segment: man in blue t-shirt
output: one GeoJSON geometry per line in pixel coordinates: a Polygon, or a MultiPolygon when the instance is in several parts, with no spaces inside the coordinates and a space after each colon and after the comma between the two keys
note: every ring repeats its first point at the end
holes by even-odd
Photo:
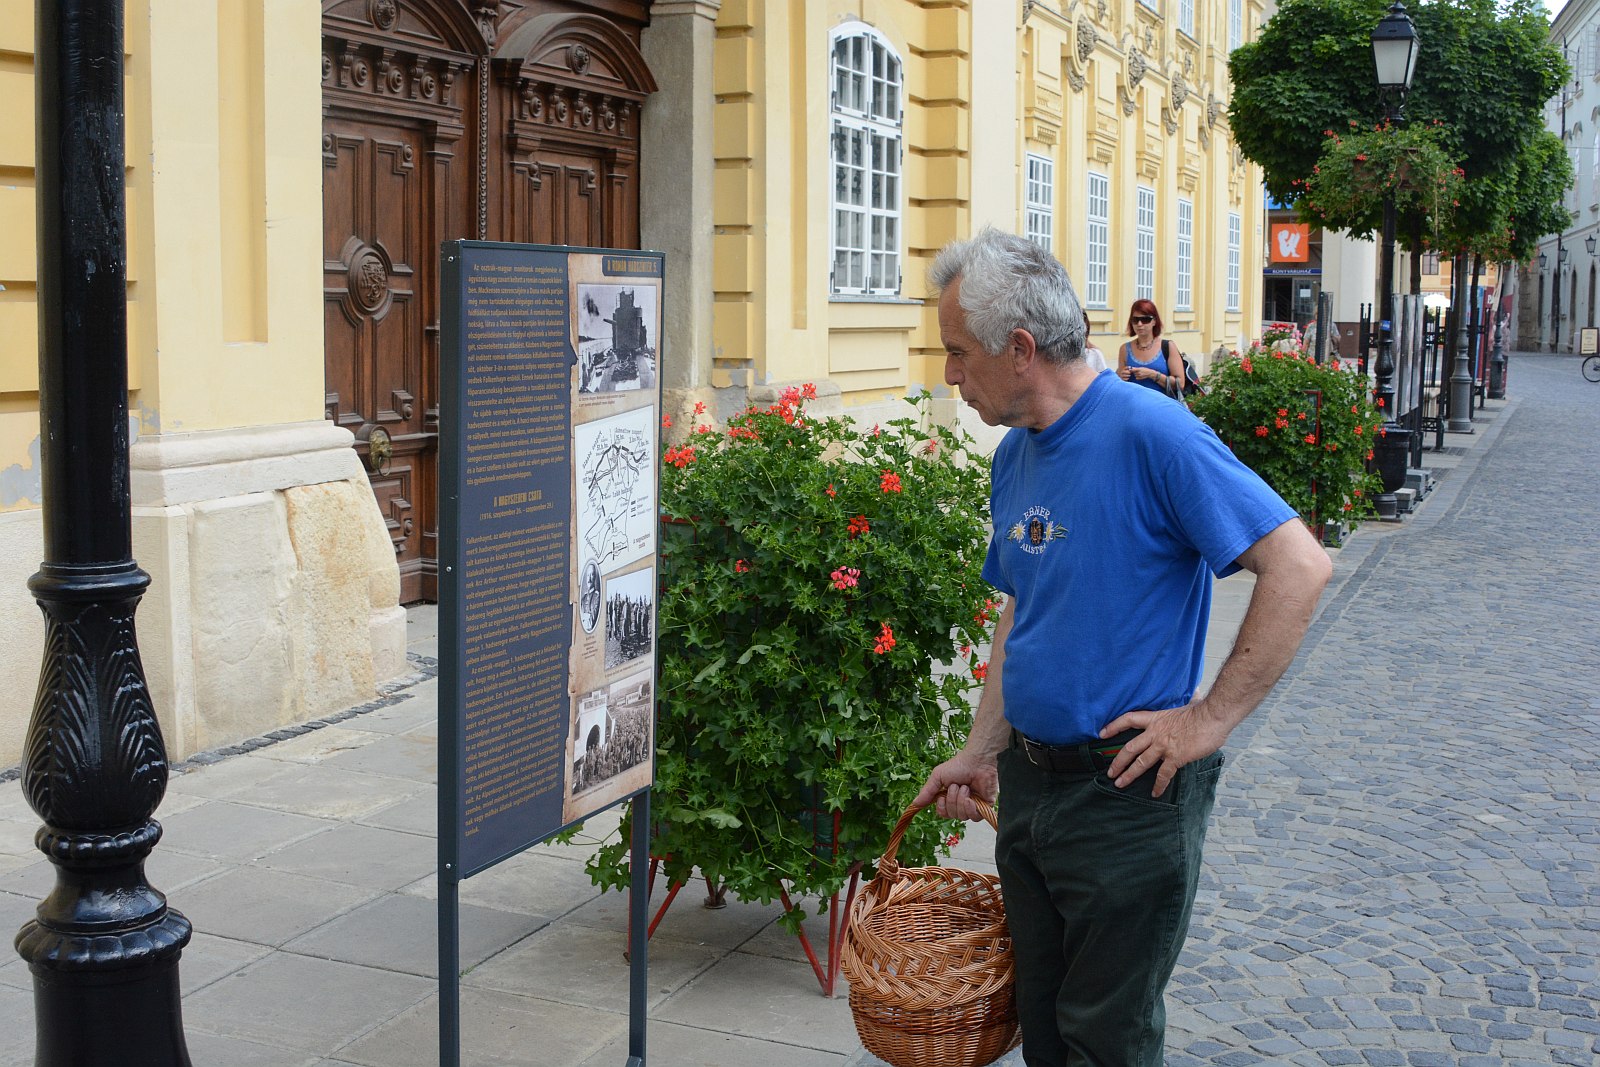
{"type": "Polygon", "coordinates": [[[1007,596],[974,726],[962,751],[934,771],[916,800],[951,817],[977,819],[973,797],[1002,798],[996,855],[1014,948],[1024,1058],[1029,1067],[1158,1067],[1163,1061],[1163,992],[1186,935],[1200,868],[1200,853],[1228,735],[1263,699],[1294,657],[1331,570],[1328,558],[1291,509],[1182,405],[1085,366],[1083,313],[1063,266],[1031,242],[989,229],[944,248],[933,265],[947,380],[987,424],[1013,427],[994,456],[991,503],[994,531],[983,576],[1007,596]],[[1208,693],[1198,697],[1213,575],[1225,576],[1243,567],[1256,575],[1256,586],[1235,645],[1208,693]]]}

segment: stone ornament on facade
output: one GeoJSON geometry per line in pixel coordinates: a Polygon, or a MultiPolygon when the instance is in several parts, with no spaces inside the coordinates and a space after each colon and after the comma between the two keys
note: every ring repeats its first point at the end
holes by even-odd
{"type": "Polygon", "coordinates": [[[1125,59],[1122,78],[1118,88],[1118,95],[1124,115],[1132,115],[1137,107],[1137,90],[1148,69],[1148,62],[1134,40],[1130,38],[1125,49],[1125,59]]]}
{"type": "Polygon", "coordinates": [[[1098,33],[1094,25],[1085,14],[1080,14],[1074,26],[1074,49],[1063,64],[1064,74],[1072,90],[1080,93],[1086,85],[1086,76],[1081,68],[1085,67],[1098,42],[1098,33]],[[1071,55],[1076,55],[1076,64],[1072,60],[1071,55]]]}
{"type": "Polygon", "coordinates": [[[1148,63],[1142,51],[1135,47],[1128,50],[1127,69],[1127,79],[1129,90],[1136,89],[1148,70],[1148,63]]]}

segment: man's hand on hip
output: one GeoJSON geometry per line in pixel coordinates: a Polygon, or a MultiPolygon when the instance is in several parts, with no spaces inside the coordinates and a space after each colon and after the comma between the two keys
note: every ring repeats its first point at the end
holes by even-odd
{"type": "Polygon", "coordinates": [[[1138,711],[1126,713],[1109,723],[1101,732],[1101,738],[1110,738],[1129,730],[1138,729],[1144,731],[1126,744],[1113,761],[1106,774],[1120,790],[1159,765],[1151,796],[1161,797],[1180,768],[1219,750],[1231,730],[1205,714],[1202,701],[1195,701],[1183,707],[1159,711],[1138,711]]]}

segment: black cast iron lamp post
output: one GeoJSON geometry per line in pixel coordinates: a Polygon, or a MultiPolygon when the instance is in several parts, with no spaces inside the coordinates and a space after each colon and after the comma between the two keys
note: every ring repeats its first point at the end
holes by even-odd
{"type": "MultiPolygon", "coordinates": [[[[1397,513],[1397,501],[1393,493],[1405,483],[1410,433],[1395,421],[1393,313],[1393,278],[1395,247],[1395,200],[1392,185],[1385,192],[1380,260],[1380,343],[1374,394],[1384,414],[1384,434],[1375,445],[1374,456],[1384,491],[1375,502],[1381,517],[1393,518],[1397,513]]],[[[1378,87],[1385,104],[1385,118],[1396,126],[1404,121],[1404,98],[1410,88],[1419,49],[1415,29],[1401,2],[1397,0],[1371,34],[1378,87]]]]}
{"type": "Polygon", "coordinates": [[[28,584],[46,618],[43,663],[22,761],[22,792],[44,823],[34,841],[56,867],[56,886],[16,935],[15,947],[32,972],[36,1025],[35,1067],[190,1067],[182,1028],[178,963],[191,926],[144,877],[144,861],[162,833],[152,816],[165,792],[167,757],[144,677],[134,630],[135,607],[151,580],[132,559],[128,440],[122,0],[36,0],[36,188],[43,562],[28,584]]]}

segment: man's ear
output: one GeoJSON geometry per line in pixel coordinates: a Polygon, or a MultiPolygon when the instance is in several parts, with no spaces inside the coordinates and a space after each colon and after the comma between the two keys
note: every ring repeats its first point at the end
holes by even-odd
{"type": "Polygon", "coordinates": [[[1036,341],[1030,331],[1019,327],[1012,331],[1008,340],[1008,345],[1015,369],[1019,371],[1027,369],[1034,361],[1038,353],[1036,341]]]}

